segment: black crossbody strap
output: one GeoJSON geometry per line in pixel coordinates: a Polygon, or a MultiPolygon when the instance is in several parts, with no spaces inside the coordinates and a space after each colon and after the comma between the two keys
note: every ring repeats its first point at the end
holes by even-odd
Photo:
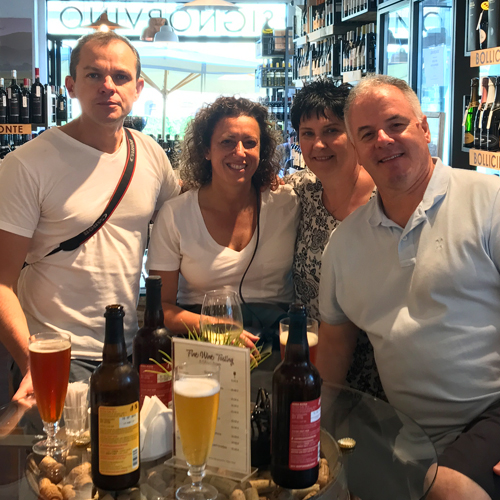
{"type": "Polygon", "coordinates": [[[46,256],[52,255],[62,250],[67,251],[74,250],[91,238],[105,223],[110,217],[124,196],[129,186],[135,170],[136,164],[136,144],[132,134],[127,128],[124,128],[127,144],[127,160],[119,182],[107,206],[97,220],[88,228],[76,236],[69,239],[63,242],[46,256]]]}

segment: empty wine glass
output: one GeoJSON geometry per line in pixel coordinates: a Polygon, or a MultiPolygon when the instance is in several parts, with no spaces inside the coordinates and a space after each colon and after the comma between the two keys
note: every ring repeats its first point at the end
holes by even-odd
{"type": "Polygon", "coordinates": [[[208,339],[211,343],[221,345],[228,344],[240,336],[243,330],[243,322],[240,301],[236,292],[226,289],[209,291],[205,294],[201,311],[200,326],[201,334],[208,339]]]}

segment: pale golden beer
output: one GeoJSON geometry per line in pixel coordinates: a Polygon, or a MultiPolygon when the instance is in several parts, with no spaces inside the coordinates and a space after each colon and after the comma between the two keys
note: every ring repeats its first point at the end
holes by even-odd
{"type": "Polygon", "coordinates": [[[205,463],[209,455],[213,442],[217,420],[220,390],[220,383],[214,379],[199,377],[176,380],[174,384],[174,399],[176,418],[180,433],[184,455],[189,465],[200,466],[205,463]]]}
{"type": "MultiPolygon", "coordinates": [[[[311,318],[307,318],[307,334],[309,349],[310,361],[315,365],[317,357],[318,337],[318,324],[317,320],[311,318]]],[[[281,359],[284,359],[285,349],[288,338],[289,328],[289,318],[285,318],[280,321],[279,327],[280,333],[280,347],[281,359]]]]}

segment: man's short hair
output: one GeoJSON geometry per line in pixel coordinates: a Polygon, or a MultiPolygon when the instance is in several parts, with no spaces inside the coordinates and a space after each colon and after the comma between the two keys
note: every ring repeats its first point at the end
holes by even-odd
{"type": "Polygon", "coordinates": [[[326,113],[328,111],[332,112],[339,120],[344,121],[344,108],[347,98],[352,87],[348,84],[344,84],[337,86],[333,80],[327,79],[320,79],[306,85],[295,94],[291,111],[291,124],[298,133],[301,119],[310,119],[314,114],[318,119],[322,116],[327,118],[326,113]]]}
{"type": "Polygon", "coordinates": [[[70,76],[76,81],[76,69],[79,62],[82,48],[88,43],[93,43],[99,46],[105,46],[114,41],[119,41],[125,43],[132,51],[136,60],[136,79],[140,79],[141,69],[140,57],[138,52],[128,39],[112,31],[103,32],[98,31],[85,35],[79,39],[76,45],[71,52],[70,65],[70,76]]]}
{"type": "Polygon", "coordinates": [[[353,136],[351,133],[349,126],[349,111],[356,99],[367,94],[378,87],[391,86],[396,88],[401,91],[412,108],[417,118],[421,120],[424,115],[421,109],[420,103],[417,96],[413,90],[404,80],[386,75],[370,74],[365,77],[353,88],[348,97],[346,102],[344,111],[346,128],[348,136],[352,140],[353,136]]]}

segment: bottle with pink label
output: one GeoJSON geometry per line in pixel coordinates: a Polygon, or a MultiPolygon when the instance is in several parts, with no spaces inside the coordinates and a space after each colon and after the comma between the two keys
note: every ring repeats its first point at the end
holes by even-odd
{"type": "Polygon", "coordinates": [[[305,307],[300,304],[292,304],[289,310],[290,324],[284,359],[274,371],[272,386],[272,427],[271,450],[271,474],[275,483],[285,488],[294,489],[306,488],[314,484],[318,477],[320,448],[321,389],[321,377],[309,358],[309,347],[307,337],[307,319],[305,307]]]}

